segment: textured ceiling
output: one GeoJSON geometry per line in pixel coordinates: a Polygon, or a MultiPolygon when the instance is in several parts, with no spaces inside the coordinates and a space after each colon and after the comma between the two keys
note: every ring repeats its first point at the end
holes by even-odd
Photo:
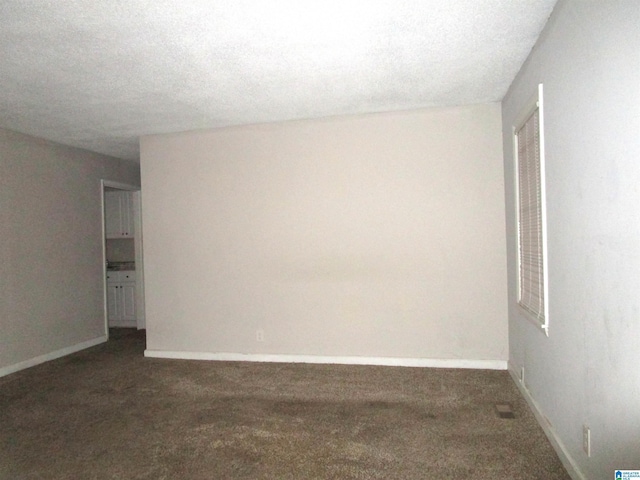
{"type": "Polygon", "coordinates": [[[14,130],[121,158],[138,159],[138,137],[142,135],[284,120],[500,101],[529,53],[557,0],[272,0],[0,0],[0,127],[14,130]]]}

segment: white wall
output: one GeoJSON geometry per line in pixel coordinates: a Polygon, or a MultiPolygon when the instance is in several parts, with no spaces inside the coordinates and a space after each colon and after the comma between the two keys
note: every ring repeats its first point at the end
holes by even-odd
{"type": "Polygon", "coordinates": [[[104,336],[102,231],[101,216],[101,178],[139,185],[139,165],[0,129],[0,289],[2,300],[0,304],[0,375],[10,372],[92,341],[104,336]]]}
{"type": "Polygon", "coordinates": [[[500,105],[492,104],[449,109],[329,119],[145,137],[141,139],[141,156],[147,314],[148,355],[172,352],[189,357],[195,352],[306,355],[337,357],[386,357],[498,361],[507,367],[506,272],[500,105]],[[257,329],[264,330],[264,342],[256,342],[257,329]]]}
{"type": "Polygon", "coordinates": [[[560,1],[529,59],[514,82],[503,103],[503,124],[508,244],[510,368],[517,372],[523,365],[528,393],[549,421],[558,440],[586,479],[613,478],[614,469],[640,469],[640,56],[640,1],[560,1]],[[516,117],[540,81],[544,86],[547,186],[550,331],[549,338],[527,321],[516,306],[516,285],[517,279],[514,180],[511,129],[516,117]],[[592,432],[592,458],[582,452],[582,424],[588,424],[592,432]]]}

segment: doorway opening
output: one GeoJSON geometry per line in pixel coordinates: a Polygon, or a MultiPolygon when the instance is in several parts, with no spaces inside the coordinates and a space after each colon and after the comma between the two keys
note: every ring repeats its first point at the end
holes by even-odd
{"type": "Polygon", "coordinates": [[[104,313],[105,335],[109,338],[110,330],[125,328],[141,330],[146,329],[144,294],[144,277],[140,187],[103,180],[101,184],[103,233],[102,238],[103,247],[104,289],[104,313]]]}

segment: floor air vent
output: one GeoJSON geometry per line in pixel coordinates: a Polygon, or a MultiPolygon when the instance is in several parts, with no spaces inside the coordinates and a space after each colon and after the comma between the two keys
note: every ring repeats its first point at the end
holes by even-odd
{"type": "Polygon", "coordinates": [[[515,417],[512,406],[510,403],[499,403],[495,405],[495,408],[498,416],[501,418],[511,419],[515,418],[515,417]]]}

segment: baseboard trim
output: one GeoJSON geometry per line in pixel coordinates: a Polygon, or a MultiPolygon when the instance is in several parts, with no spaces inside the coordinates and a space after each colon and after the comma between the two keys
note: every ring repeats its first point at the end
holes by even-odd
{"type": "Polygon", "coordinates": [[[508,371],[512,379],[528,404],[534,415],[559,457],[563,465],[573,480],[587,480],[587,478],[581,471],[577,464],[564,445],[556,433],[554,428],[546,417],[542,412],[539,406],[526,387],[520,380],[518,373],[513,365],[509,362],[508,367],[508,371]]]}
{"type": "Polygon", "coordinates": [[[144,353],[145,357],[158,358],[197,360],[224,361],[263,362],[288,363],[338,364],[417,367],[503,370],[507,370],[507,362],[496,360],[437,359],[388,357],[332,356],[298,355],[262,354],[217,353],[157,350],[146,349],[144,353]]]}
{"type": "Polygon", "coordinates": [[[1,377],[29,368],[79,351],[98,345],[107,341],[109,337],[105,336],[101,336],[91,340],[83,342],[33,358],[5,367],[0,368],[0,377],[1,377]]]}

